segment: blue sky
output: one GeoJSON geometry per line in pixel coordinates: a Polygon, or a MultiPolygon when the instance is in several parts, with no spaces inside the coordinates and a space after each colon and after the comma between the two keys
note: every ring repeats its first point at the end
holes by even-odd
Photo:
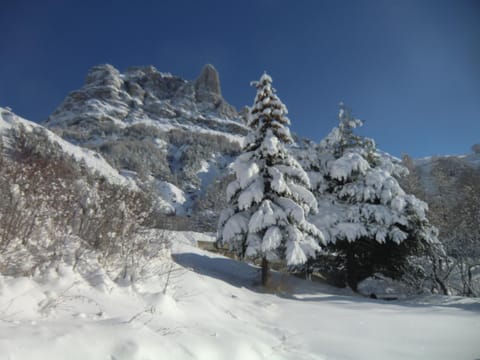
{"type": "Polygon", "coordinates": [[[273,78],[280,97],[289,108],[293,131],[318,142],[336,124],[337,104],[343,100],[365,124],[360,133],[374,138],[380,148],[395,155],[407,153],[417,157],[432,155],[468,153],[471,145],[480,141],[480,0],[452,0],[325,0],[159,1],[86,0],[82,1],[15,1],[0,2],[0,106],[10,106],[16,113],[35,121],[42,121],[59,105],[68,92],[80,87],[89,68],[98,63],[110,63],[121,70],[134,65],[153,65],[161,70],[194,80],[204,63],[211,63],[219,70],[224,98],[238,108],[252,103],[255,91],[248,85],[266,70],[273,78]]]}

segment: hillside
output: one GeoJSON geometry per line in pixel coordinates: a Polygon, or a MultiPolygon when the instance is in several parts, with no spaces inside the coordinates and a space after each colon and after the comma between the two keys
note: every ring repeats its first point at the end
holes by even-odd
{"type": "Polygon", "coordinates": [[[441,238],[446,242],[453,241],[460,236],[460,232],[467,232],[476,239],[478,247],[478,237],[480,230],[477,219],[480,212],[480,153],[473,152],[469,154],[457,156],[439,156],[413,160],[408,158],[404,160],[411,173],[404,180],[405,188],[424,200],[429,204],[432,220],[440,230],[441,238]]]}
{"type": "Polygon", "coordinates": [[[23,127],[28,133],[36,133],[40,132],[44,133],[49,142],[56,144],[60,147],[60,151],[65,155],[70,155],[78,162],[84,162],[89,169],[93,172],[97,172],[103,176],[113,184],[128,186],[135,188],[135,183],[129,179],[123,176],[114,168],[100,155],[96,152],[83,147],[77,146],[65,140],[38,124],[19,117],[9,110],[0,107],[0,134],[7,147],[14,141],[10,137],[9,131],[13,130],[17,130],[23,127]]]}
{"type": "Polygon", "coordinates": [[[452,156],[439,156],[422,158],[414,160],[415,169],[420,179],[422,187],[427,195],[436,196],[440,195],[442,178],[441,180],[436,172],[442,171],[446,177],[450,178],[450,185],[454,186],[454,183],[458,178],[461,173],[467,170],[473,170],[480,169],[480,153],[469,153],[471,154],[452,156]],[[441,167],[444,170],[440,170],[441,167]]]}

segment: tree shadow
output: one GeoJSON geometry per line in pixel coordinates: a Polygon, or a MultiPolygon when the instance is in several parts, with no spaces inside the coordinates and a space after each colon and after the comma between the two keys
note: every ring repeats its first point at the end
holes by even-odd
{"type": "MultiPolygon", "coordinates": [[[[409,298],[398,300],[373,299],[356,294],[357,295],[347,295],[323,294],[319,296],[300,297],[297,295],[284,296],[282,297],[304,302],[323,302],[334,303],[351,308],[355,308],[361,306],[364,310],[366,305],[370,305],[378,309],[378,305],[391,306],[397,306],[421,309],[423,308],[433,310],[437,309],[439,310],[449,308],[478,313],[480,314],[480,301],[470,300],[472,301],[467,300],[463,302],[455,300],[446,296],[435,296],[431,297],[427,296],[409,298]],[[425,301],[430,298],[430,302],[425,301]]],[[[465,300],[465,298],[458,298],[465,300]]]]}
{"type": "Polygon", "coordinates": [[[236,287],[244,287],[256,291],[255,286],[258,285],[259,269],[252,265],[227,258],[215,257],[210,257],[193,253],[180,253],[172,255],[173,258],[176,263],[186,268],[190,268],[197,273],[203,275],[218,279],[236,287]]]}
{"type": "Polygon", "coordinates": [[[211,257],[194,253],[179,253],[172,255],[175,262],[183,267],[191,269],[199,274],[220,280],[236,287],[242,287],[258,293],[274,293],[281,298],[297,301],[308,302],[323,302],[334,303],[351,308],[361,307],[363,309],[369,305],[377,309],[379,305],[392,306],[400,306],[412,308],[438,309],[453,308],[471,312],[480,313],[480,301],[471,300],[467,298],[455,298],[443,296],[420,296],[399,300],[391,300],[373,299],[354,293],[348,289],[337,288],[321,283],[315,282],[276,272],[271,273],[274,284],[283,281],[289,282],[286,286],[287,291],[277,291],[260,286],[260,269],[253,265],[227,258],[219,257],[211,257]]]}

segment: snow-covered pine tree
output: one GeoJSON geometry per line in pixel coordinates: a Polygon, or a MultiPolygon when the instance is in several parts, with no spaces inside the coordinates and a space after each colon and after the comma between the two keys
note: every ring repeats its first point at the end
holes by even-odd
{"type": "Polygon", "coordinates": [[[324,240],[322,232],[307,221],[307,215],[317,210],[317,203],[313,194],[309,191],[310,185],[309,178],[299,163],[289,153],[285,145],[293,142],[288,126],[291,122],[287,117],[287,109],[277,96],[271,85],[273,79],[265,73],[258,82],[251,83],[258,89],[255,100],[250,112],[249,123],[251,131],[246,138],[242,153],[233,164],[236,178],[227,188],[228,207],[222,211],[219,221],[218,232],[218,240],[220,244],[228,244],[231,250],[242,258],[246,257],[262,259],[262,284],[266,285],[268,278],[268,264],[271,259],[284,259],[288,265],[296,265],[305,263],[309,257],[313,257],[324,240]]]}
{"type": "Polygon", "coordinates": [[[411,255],[424,256],[432,253],[432,249],[441,247],[437,237],[437,229],[431,225],[426,215],[428,205],[414,196],[406,193],[399,184],[397,179],[409,172],[398,160],[387,154],[377,150],[373,140],[355,134],[353,130],[362,125],[361,120],[354,118],[346,107],[341,103],[339,114],[339,123],[318,146],[318,157],[311,178],[319,203],[319,213],[312,221],[323,231],[330,249],[342,257],[341,267],[345,269],[346,282],[352,289],[356,290],[358,282],[377,272],[397,279],[404,275],[411,255]]]}

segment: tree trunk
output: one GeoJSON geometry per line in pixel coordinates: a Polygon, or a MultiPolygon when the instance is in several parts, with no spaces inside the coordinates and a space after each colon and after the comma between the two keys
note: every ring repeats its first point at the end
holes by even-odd
{"type": "Polygon", "coordinates": [[[350,244],[349,243],[346,255],[347,284],[353,291],[357,292],[356,266],[355,265],[355,253],[352,245],[350,244]]]}
{"type": "MultiPolygon", "coordinates": [[[[434,280],[439,286],[441,290],[444,295],[449,295],[448,287],[445,283],[445,281],[440,278],[439,271],[437,265],[437,260],[434,256],[432,259],[432,268],[434,280]]],[[[438,263],[439,267],[440,265],[440,271],[442,267],[442,263],[441,258],[438,263]]]]}
{"type": "Polygon", "coordinates": [[[261,276],[262,284],[264,287],[267,286],[267,285],[269,281],[269,263],[266,257],[265,256],[262,258],[261,271],[261,276]]]}
{"type": "Polygon", "coordinates": [[[476,296],[475,292],[472,286],[472,269],[475,266],[467,265],[467,281],[468,291],[467,296],[474,297],[476,296]]]}

